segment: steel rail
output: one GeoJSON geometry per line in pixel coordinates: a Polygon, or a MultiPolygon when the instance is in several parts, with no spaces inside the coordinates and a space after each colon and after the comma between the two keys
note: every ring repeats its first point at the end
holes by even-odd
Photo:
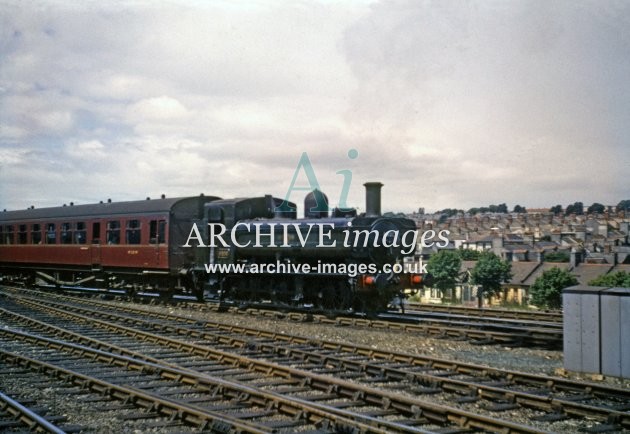
{"type": "Polygon", "coordinates": [[[468,306],[460,306],[407,302],[405,311],[409,309],[422,311],[455,313],[476,316],[502,318],[527,319],[554,322],[562,322],[564,314],[560,311],[537,311],[515,310],[496,308],[480,308],[468,306]]]}
{"type": "MultiPolygon", "coordinates": [[[[210,310],[242,315],[252,315],[275,318],[284,316],[296,320],[302,319],[308,316],[310,321],[319,323],[380,329],[422,334],[430,337],[463,339],[477,340],[486,343],[529,345],[558,349],[562,347],[562,327],[556,323],[550,324],[510,324],[499,319],[485,318],[485,323],[474,319],[466,321],[459,319],[449,319],[419,318],[413,315],[399,315],[398,319],[391,314],[382,314],[376,319],[368,318],[361,316],[350,316],[339,314],[333,317],[321,314],[301,313],[294,311],[286,313],[276,310],[249,307],[245,309],[230,307],[223,309],[215,307],[210,310]]],[[[202,305],[195,304],[186,305],[200,311],[204,311],[208,309],[202,305]]]]}
{"type": "Polygon", "coordinates": [[[469,323],[477,325],[497,327],[511,327],[515,329],[522,328],[535,328],[554,329],[561,330],[563,326],[563,322],[498,317],[494,316],[488,316],[472,315],[448,312],[434,311],[436,312],[410,310],[403,314],[398,312],[390,312],[378,314],[380,319],[387,320],[390,318],[394,320],[405,321],[422,321],[449,322],[465,324],[469,323]]]}
{"type": "Polygon", "coordinates": [[[4,411],[13,416],[18,421],[27,427],[32,432],[58,434],[65,434],[65,431],[51,423],[44,417],[34,412],[30,409],[24,406],[4,393],[0,392],[0,411],[4,411]]]}
{"type": "MultiPolygon", "coordinates": [[[[264,361],[241,356],[224,351],[155,334],[113,324],[107,321],[97,320],[93,317],[68,312],[48,306],[40,305],[40,307],[57,310],[60,314],[99,325],[103,328],[117,331],[136,338],[142,337],[149,342],[162,342],[173,348],[211,359],[230,366],[240,366],[252,371],[278,376],[282,378],[298,380],[302,384],[327,393],[335,393],[342,397],[355,400],[359,399],[371,405],[387,409],[394,409],[403,415],[418,418],[423,417],[438,424],[453,423],[460,427],[486,430],[505,433],[532,433],[544,432],[536,428],[485,416],[448,406],[436,404],[389,392],[372,388],[327,376],[313,373],[264,361]]],[[[113,321],[117,317],[123,321],[131,319],[111,314],[99,314],[113,321]]],[[[29,304],[39,305],[39,303],[30,301],[29,304]]],[[[130,320],[137,323],[143,320],[130,320]]],[[[90,312],[92,316],[99,312],[90,312]]]]}
{"type": "MultiPolygon", "coordinates": [[[[209,332],[157,324],[144,320],[140,320],[107,313],[97,312],[79,308],[85,313],[101,316],[108,319],[150,327],[157,331],[174,333],[178,336],[186,336],[205,339],[239,348],[249,347],[270,353],[288,356],[298,361],[313,362],[368,375],[385,378],[389,380],[412,380],[429,388],[439,387],[445,392],[455,393],[466,396],[504,402],[548,412],[576,417],[590,417],[603,421],[614,422],[626,427],[630,427],[630,414],[602,407],[594,406],[552,396],[548,383],[538,384],[550,392],[540,395],[488,385],[478,382],[454,379],[438,375],[432,375],[425,372],[417,372],[360,361],[350,360],[326,354],[267,343],[254,344],[247,339],[237,338],[209,332]]],[[[201,354],[207,357],[207,347],[195,344],[183,344],[177,340],[131,329],[121,328],[126,334],[151,340],[160,339],[172,348],[188,351],[192,354],[201,354]]],[[[93,316],[86,316],[69,312],[39,303],[33,301],[33,305],[66,317],[87,321],[93,320],[93,316]]],[[[217,360],[231,364],[237,363],[231,353],[215,350],[212,354],[217,360]]],[[[620,394],[622,389],[604,388],[599,391],[599,395],[608,397],[612,394],[623,396],[630,402],[630,392],[620,394]]],[[[566,391],[594,394],[591,389],[572,383],[573,388],[562,388],[566,391]]],[[[101,322],[102,326],[110,328],[110,322],[101,322]]],[[[264,333],[263,337],[277,338],[264,333]]],[[[263,364],[263,369],[270,365],[263,364]]],[[[277,374],[277,369],[272,371],[277,374]]]]}
{"type": "MultiPolygon", "coordinates": [[[[278,333],[262,329],[228,324],[210,320],[201,320],[171,313],[162,313],[131,306],[88,300],[62,296],[61,298],[73,303],[82,303],[126,313],[186,324],[202,325],[207,328],[257,337],[263,337],[289,343],[314,345],[326,350],[340,351],[363,355],[378,359],[408,363],[421,367],[430,367],[434,369],[442,369],[468,375],[478,374],[494,378],[518,382],[522,380],[524,384],[537,384],[546,385],[555,390],[580,390],[586,387],[594,393],[601,392],[603,397],[608,393],[614,392],[630,399],[630,391],[624,389],[612,388],[594,383],[588,383],[561,378],[502,369],[422,355],[378,350],[367,346],[347,343],[342,343],[311,338],[285,333],[278,333]]],[[[27,299],[41,304],[41,299],[20,294],[18,298],[27,299]]],[[[66,307],[60,303],[59,306],[66,307]]]]}
{"type": "MultiPolygon", "coordinates": [[[[274,398],[273,407],[283,406],[287,407],[294,406],[292,414],[312,412],[317,422],[323,419],[330,419],[335,423],[347,427],[353,424],[352,419],[360,420],[355,426],[365,433],[366,424],[374,427],[379,433],[379,426],[389,432],[429,433],[428,431],[381,420],[369,416],[365,416],[328,406],[296,398],[288,398],[282,395],[278,395],[234,382],[200,374],[199,372],[157,359],[138,352],[134,351],[96,339],[87,337],[13,312],[8,313],[12,315],[25,323],[41,327],[48,331],[57,333],[65,338],[80,342],[84,345],[91,344],[99,350],[148,362],[153,364],[187,372],[192,376],[201,378],[196,384],[216,387],[218,382],[220,387],[230,386],[240,393],[254,394],[260,399],[274,398]],[[336,414],[342,417],[330,417],[330,414],[336,414]],[[207,384],[209,378],[213,380],[207,384]],[[340,419],[347,416],[347,420],[340,419]]],[[[33,340],[30,334],[9,330],[8,334],[13,333],[16,337],[33,340]]],[[[0,329],[0,336],[4,331],[0,329]]]]}
{"type": "Polygon", "coordinates": [[[397,321],[388,321],[381,319],[373,319],[342,317],[331,319],[324,317],[320,317],[317,322],[341,325],[347,325],[364,327],[422,334],[432,337],[466,339],[482,341],[486,343],[492,343],[531,345],[552,348],[562,348],[563,339],[561,329],[534,327],[514,327],[489,324],[485,325],[473,322],[429,320],[424,320],[419,323],[413,323],[397,321]]]}
{"type": "MultiPolygon", "coordinates": [[[[66,297],[71,302],[78,302],[126,313],[198,326],[202,325],[206,328],[248,335],[254,337],[262,337],[288,343],[317,346],[324,350],[332,350],[361,355],[377,359],[411,364],[420,367],[445,370],[459,374],[486,376],[495,379],[528,385],[536,385],[545,386],[554,391],[584,391],[605,397],[614,394],[630,401],[630,390],[606,386],[599,384],[510,370],[502,369],[428,356],[398,352],[384,351],[361,345],[316,339],[285,333],[278,333],[257,328],[234,325],[208,320],[201,320],[171,313],[164,313],[152,311],[126,305],[122,306],[91,300],[78,300],[71,297],[66,297]]],[[[26,298],[43,306],[42,301],[32,297],[20,295],[22,299],[26,298]]],[[[49,302],[64,307],[68,307],[58,303],[49,302]]],[[[106,311],[100,313],[106,316],[106,311]]]]}
{"type": "MultiPolygon", "coordinates": [[[[283,414],[306,420],[316,425],[325,426],[329,424],[336,430],[354,429],[367,434],[384,434],[388,432],[431,433],[427,431],[394,423],[381,422],[387,426],[387,430],[365,423],[359,422],[333,414],[329,414],[306,401],[288,398],[269,392],[263,392],[256,388],[163,364],[157,364],[137,358],[95,349],[86,346],[44,337],[16,330],[0,328],[0,335],[10,336],[15,339],[49,348],[60,350],[114,366],[147,374],[155,374],[163,378],[190,386],[205,387],[230,399],[248,400],[261,407],[274,409],[283,414]]],[[[0,349],[0,359],[27,368],[34,366],[42,373],[53,373],[56,377],[93,391],[152,410],[160,411],[165,415],[202,428],[209,428],[214,423],[227,423],[239,432],[264,433],[273,432],[272,428],[242,420],[236,417],[202,408],[191,404],[186,404],[132,387],[118,385],[42,361],[0,349]]],[[[350,412],[341,410],[340,412],[355,416],[350,412]]],[[[365,417],[368,422],[374,418],[365,417]]]]}
{"type": "MultiPolygon", "coordinates": [[[[331,324],[389,330],[401,332],[416,333],[429,337],[438,338],[468,339],[474,342],[480,342],[485,344],[526,345],[555,349],[562,349],[562,330],[542,327],[511,327],[506,325],[486,324],[482,326],[478,323],[471,322],[430,320],[417,324],[401,321],[389,321],[381,319],[372,319],[361,317],[338,316],[332,319],[326,315],[292,312],[287,315],[291,318],[295,318],[301,315],[308,315],[313,321],[325,324],[331,324]]],[[[234,307],[229,307],[225,309],[228,313],[258,315],[269,317],[278,317],[279,311],[256,308],[241,309],[234,307]]],[[[187,305],[203,311],[208,308],[204,304],[182,302],[187,305]]],[[[220,307],[214,307],[210,310],[220,310],[220,307]]]]}
{"type": "MultiPolygon", "coordinates": [[[[92,338],[22,315],[0,307],[0,316],[9,316],[14,318],[24,324],[33,326],[67,339],[71,342],[77,343],[114,354],[118,354],[159,365],[189,372],[198,375],[199,372],[170,363],[161,360],[123,347],[92,338]]],[[[382,425],[391,430],[395,429],[400,430],[400,426],[394,423],[390,424],[365,416],[365,422],[375,426],[382,425]]],[[[313,403],[314,407],[318,410],[322,410],[332,413],[337,413],[342,416],[346,416],[350,413],[327,406],[313,403]]],[[[308,409],[309,406],[303,400],[295,399],[301,407],[308,409]]],[[[238,389],[241,385],[240,383],[230,382],[222,379],[238,389]]],[[[90,319],[72,315],[72,318],[84,321],[90,319]]],[[[413,432],[425,432],[421,430],[413,429],[413,432]]],[[[259,394],[264,395],[264,393],[259,391],[259,394]]],[[[295,400],[292,398],[286,401],[290,401],[295,400]]]]}
{"type": "MultiPolygon", "coordinates": [[[[209,428],[228,425],[234,432],[243,433],[265,434],[272,431],[258,428],[252,424],[223,414],[208,411],[191,405],[175,402],[136,388],[114,384],[109,382],[29,357],[0,349],[0,360],[18,366],[37,371],[42,374],[51,376],[80,387],[138,407],[145,408],[198,427],[209,428]]],[[[140,365],[137,360],[130,359],[118,366],[140,370],[140,365]]],[[[113,360],[107,353],[102,352],[94,357],[99,361],[108,363],[113,360]]],[[[25,333],[20,336],[19,332],[6,329],[1,329],[0,333],[5,335],[13,332],[16,337],[25,337],[25,333]]],[[[50,348],[60,348],[64,346],[62,342],[46,341],[50,348]]],[[[38,343],[38,337],[31,335],[24,339],[33,343],[38,343]]],[[[78,350],[81,355],[88,353],[78,350]]]]}

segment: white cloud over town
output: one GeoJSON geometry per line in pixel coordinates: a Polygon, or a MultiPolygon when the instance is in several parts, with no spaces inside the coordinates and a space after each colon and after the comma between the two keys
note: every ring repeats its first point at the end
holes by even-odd
{"type": "MultiPolygon", "coordinates": [[[[348,203],[364,207],[362,182],[383,181],[383,209],[400,211],[451,207],[466,208],[503,202],[534,207],[579,202],[615,204],[630,195],[630,2],[609,0],[588,2],[523,0],[506,2],[474,1],[298,1],[209,2],[177,0],[166,2],[132,1],[104,2],[39,1],[27,2],[0,0],[0,208],[15,209],[77,203],[169,196],[208,194],[227,197],[286,193],[301,154],[307,152],[323,189],[335,203],[342,186],[339,170],[350,169],[354,173],[348,203]],[[348,158],[349,149],[359,150],[358,159],[348,158]]],[[[290,198],[301,203],[301,191],[290,198]]]]}

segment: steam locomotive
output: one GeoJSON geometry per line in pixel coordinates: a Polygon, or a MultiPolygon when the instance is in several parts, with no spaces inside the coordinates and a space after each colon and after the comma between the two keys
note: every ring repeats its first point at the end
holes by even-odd
{"type": "Polygon", "coordinates": [[[179,294],[223,300],[248,301],[270,300],[278,303],[309,304],[326,308],[370,310],[382,308],[404,289],[421,287],[423,275],[405,272],[402,266],[404,258],[413,255],[417,234],[414,222],[405,218],[380,216],[380,183],[366,183],[366,213],[359,215],[353,210],[334,210],[329,214],[326,195],[316,189],[305,198],[305,218],[297,218],[296,204],[271,196],[229,199],[207,196],[147,200],[79,205],[5,212],[0,213],[0,273],[2,279],[44,283],[53,286],[91,286],[124,291],[131,295],[143,292],[152,292],[166,298],[179,294]]]}

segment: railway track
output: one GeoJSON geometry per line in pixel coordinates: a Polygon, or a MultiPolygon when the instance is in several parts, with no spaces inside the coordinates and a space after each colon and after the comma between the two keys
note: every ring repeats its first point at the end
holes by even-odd
{"type": "Polygon", "coordinates": [[[468,316],[473,316],[490,317],[506,319],[506,318],[523,320],[562,323],[563,315],[561,311],[544,311],[522,310],[494,308],[484,308],[480,309],[475,307],[421,303],[409,302],[406,305],[406,311],[430,312],[454,314],[468,316]]]}
{"type": "MultiPolygon", "coordinates": [[[[527,315],[529,311],[520,316],[518,311],[486,309],[481,311],[470,308],[462,307],[463,312],[475,313],[464,315],[453,312],[415,311],[408,310],[404,313],[392,312],[379,314],[375,317],[369,317],[363,314],[350,314],[346,312],[326,312],[316,309],[273,305],[266,303],[256,303],[238,306],[215,302],[201,303],[194,301],[189,297],[179,297],[172,302],[202,311],[225,312],[231,314],[273,317],[283,316],[287,318],[302,321],[306,318],[310,321],[326,324],[383,329],[445,339],[467,340],[480,344],[498,344],[512,346],[523,346],[556,349],[562,349],[562,323],[555,320],[546,321],[533,319],[537,316],[527,315]],[[508,317],[500,317],[500,312],[504,312],[508,317]],[[481,315],[484,312],[489,312],[488,316],[481,315]]],[[[124,290],[93,290],[89,288],[74,288],[63,288],[66,292],[94,296],[106,296],[128,298],[124,290]]],[[[142,294],[136,293],[133,299],[153,302],[161,300],[153,294],[142,294]]]]}
{"type": "MultiPolygon", "coordinates": [[[[4,432],[24,430],[29,432],[61,434],[78,431],[78,427],[60,426],[56,425],[52,422],[64,422],[66,417],[60,416],[47,416],[43,413],[48,413],[47,408],[33,408],[25,406],[35,404],[34,400],[17,400],[4,393],[0,392],[0,431],[4,432]]],[[[15,375],[14,371],[7,370],[1,372],[0,375],[15,375]]]]}
{"type": "MultiPolygon", "coordinates": [[[[478,415],[455,408],[412,399],[406,396],[336,378],[321,372],[317,373],[291,367],[279,362],[284,356],[276,357],[275,363],[257,358],[260,354],[256,349],[247,347],[230,352],[217,348],[217,342],[207,341],[205,346],[180,339],[182,330],[173,330],[170,337],[163,331],[157,334],[114,324],[111,315],[106,321],[94,320],[90,317],[71,315],[73,324],[80,321],[96,325],[98,330],[92,330],[103,340],[104,329],[120,345],[124,335],[131,339],[124,346],[127,350],[142,345],[142,354],[159,352],[161,360],[172,365],[173,361],[177,360],[199,372],[209,372],[213,376],[219,376],[227,381],[235,381],[249,388],[272,387],[284,396],[289,395],[291,400],[299,400],[301,405],[317,406],[335,417],[347,416],[356,423],[365,422],[385,432],[434,432],[448,426],[451,432],[465,432],[470,429],[498,432],[542,432],[537,429],[490,417],[478,415]]],[[[78,338],[84,339],[88,332],[83,330],[78,338]]],[[[104,343],[100,340],[91,344],[103,347],[104,343]]],[[[121,350],[111,347],[111,351],[116,352],[121,350]]],[[[321,367],[316,363],[315,370],[321,367]]],[[[0,335],[7,332],[0,330],[0,335]]]]}
{"type": "Polygon", "coordinates": [[[188,425],[214,432],[269,433],[277,429],[304,425],[302,421],[296,421],[290,413],[284,414],[287,409],[274,409],[264,400],[259,401],[247,389],[224,382],[206,381],[200,376],[192,376],[184,371],[166,368],[149,362],[44,337],[12,330],[2,330],[2,342],[7,349],[0,350],[0,359],[3,363],[33,370],[48,377],[77,387],[77,394],[96,393],[105,398],[120,401],[122,405],[110,406],[106,409],[122,410],[139,409],[144,411],[121,416],[130,419],[151,419],[152,423],[144,424],[137,429],[176,427],[180,430],[179,425],[188,425]],[[264,422],[256,422],[251,419],[269,418],[264,422]],[[35,354],[28,356],[21,353],[35,354]]]}
{"type": "MultiPolygon", "coordinates": [[[[596,428],[602,430],[629,427],[630,391],[554,378],[501,370],[426,357],[378,351],[364,347],[328,342],[205,321],[201,322],[174,315],[164,315],[132,307],[113,307],[107,303],[86,299],[73,306],[30,298],[13,296],[17,305],[30,309],[28,317],[32,318],[39,312],[53,320],[63,318],[75,324],[84,323],[103,331],[114,332],[118,343],[123,335],[130,339],[126,345],[130,348],[150,344],[178,352],[174,357],[196,366],[202,366],[209,361],[235,370],[232,375],[238,382],[266,371],[277,381],[292,379],[302,387],[313,387],[308,393],[320,393],[333,400],[351,400],[353,405],[376,405],[378,411],[370,417],[397,417],[404,421],[426,418],[426,422],[441,425],[453,420],[458,429],[470,428],[501,432],[539,432],[552,422],[568,418],[600,421],[596,428]],[[487,415],[493,413],[506,414],[514,410],[529,412],[532,421],[537,420],[534,427],[524,427],[487,415]],[[387,414],[397,408],[399,414],[387,414]],[[427,396],[431,397],[431,405],[427,405],[427,396]],[[337,377],[331,384],[331,376],[337,377]]],[[[7,318],[11,313],[2,311],[2,319],[7,318]]],[[[79,336],[90,336],[84,329],[79,336]]],[[[91,342],[92,347],[103,343],[91,342]]]]}
{"type": "MultiPolygon", "coordinates": [[[[300,321],[310,321],[323,324],[360,327],[416,334],[429,337],[444,339],[467,340],[477,344],[499,344],[509,346],[523,346],[553,349],[561,349],[563,341],[561,324],[551,323],[525,322],[521,320],[516,323],[512,321],[495,318],[481,318],[477,317],[455,318],[451,316],[439,318],[424,314],[415,314],[411,313],[401,314],[384,313],[375,318],[370,318],[360,314],[352,316],[342,315],[328,315],[286,311],[261,307],[239,308],[233,307],[222,310],[230,314],[285,318],[300,321]]],[[[187,306],[202,312],[210,310],[220,311],[220,307],[191,304],[187,306]]]]}

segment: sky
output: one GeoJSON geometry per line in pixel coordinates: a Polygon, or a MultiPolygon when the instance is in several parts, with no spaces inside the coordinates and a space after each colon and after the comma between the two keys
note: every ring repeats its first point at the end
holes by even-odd
{"type": "Polygon", "coordinates": [[[419,209],[467,208],[502,203],[536,208],[576,202],[614,204],[630,197],[630,1],[491,0],[275,1],[28,1],[0,0],[0,210],[88,203],[203,194],[226,198],[270,194],[302,204],[305,191],[289,187],[309,187],[308,167],[333,206],[338,204],[346,187],[348,205],[365,210],[363,182],[382,181],[383,210],[409,212],[419,209]]]}

